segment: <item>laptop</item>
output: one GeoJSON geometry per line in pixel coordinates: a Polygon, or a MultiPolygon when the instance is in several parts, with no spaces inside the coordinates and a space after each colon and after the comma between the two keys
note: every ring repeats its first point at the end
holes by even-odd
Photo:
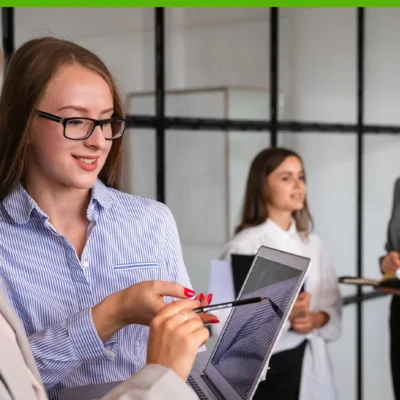
{"type": "MultiPolygon", "coordinates": [[[[231,254],[231,265],[232,277],[235,295],[236,299],[241,290],[256,255],[242,254],[231,254]]],[[[303,283],[300,292],[306,291],[303,283]]]]}
{"type": "Polygon", "coordinates": [[[228,317],[215,346],[203,372],[193,371],[187,382],[193,389],[201,400],[247,400],[252,399],[260,381],[268,368],[268,364],[275,345],[278,340],[296,298],[301,288],[311,259],[267,247],[261,246],[254,257],[237,299],[260,296],[267,297],[268,301],[241,306],[231,309],[228,317]]]}

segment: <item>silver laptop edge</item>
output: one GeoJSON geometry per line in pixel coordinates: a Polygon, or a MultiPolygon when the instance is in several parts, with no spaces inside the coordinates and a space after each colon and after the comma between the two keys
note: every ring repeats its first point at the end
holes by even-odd
{"type": "MultiPolygon", "coordinates": [[[[253,386],[246,399],[252,399],[257,389],[259,383],[263,378],[268,369],[268,364],[274,349],[280,337],[296,299],[304,282],[306,273],[310,264],[310,259],[302,256],[271,248],[261,245],[255,257],[240,291],[237,298],[240,298],[258,258],[260,257],[271,261],[276,262],[301,271],[301,276],[289,302],[290,306],[286,310],[274,337],[272,347],[269,352],[265,356],[257,378],[253,384],[253,386]]],[[[218,374],[217,379],[214,379],[213,374],[210,374],[210,369],[214,369],[211,362],[215,354],[229,324],[234,309],[231,309],[223,328],[211,353],[203,373],[207,379],[216,390],[212,390],[205,382],[200,373],[193,373],[192,377],[204,392],[204,393],[210,400],[214,400],[226,398],[227,392],[229,392],[229,400],[243,400],[226,380],[222,375],[218,374]],[[218,391],[219,395],[214,392],[218,391]],[[231,390],[227,390],[228,386],[231,390]]]]}

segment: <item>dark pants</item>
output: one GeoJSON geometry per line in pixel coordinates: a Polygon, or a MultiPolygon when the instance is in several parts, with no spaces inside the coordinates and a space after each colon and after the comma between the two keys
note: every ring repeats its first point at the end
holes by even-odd
{"type": "Polygon", "coordinates": [[[304,341],[303,343],[294,349],[289,350],[277,353],[272,356],[269,364],[270,368],[267,374],[266,380],[260,383],[253,398],[255,400],[297,400],[299,399],[302,364],[307,341],[304,341]]]}
{"type": "Polygon", "coordinates": [[[400,296],[394,296],[391,303],[390,324],[390,350],[391,366],[392,380],[394,391],[395,399],[400,400],[400,296]]]}

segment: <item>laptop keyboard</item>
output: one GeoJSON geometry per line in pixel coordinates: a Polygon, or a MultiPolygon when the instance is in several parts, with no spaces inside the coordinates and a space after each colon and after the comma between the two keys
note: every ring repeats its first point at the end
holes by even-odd
{"type": "Polygon", "coordinates": [[[189,376],[187,382],[189,386],[193,389],[200,400],[208,400],[208,399],[203,392],[200,387],[197,383],[192,377],[193,376],[189,376]]]}

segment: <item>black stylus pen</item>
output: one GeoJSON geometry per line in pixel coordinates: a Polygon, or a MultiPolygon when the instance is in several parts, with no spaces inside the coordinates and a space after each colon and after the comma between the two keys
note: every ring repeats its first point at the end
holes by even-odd
{"type": "Polygon", "coordinates": [[[193,310],[197,313],[205,312],[206,313],[212,311],[239,306],[254,303],[260,302],[267,299],[266,297],[257,297],[253,298],[249,298],[247,299],[230,302],[223,303],[212,305],[201,307],[195,309],[193,310]]]}

